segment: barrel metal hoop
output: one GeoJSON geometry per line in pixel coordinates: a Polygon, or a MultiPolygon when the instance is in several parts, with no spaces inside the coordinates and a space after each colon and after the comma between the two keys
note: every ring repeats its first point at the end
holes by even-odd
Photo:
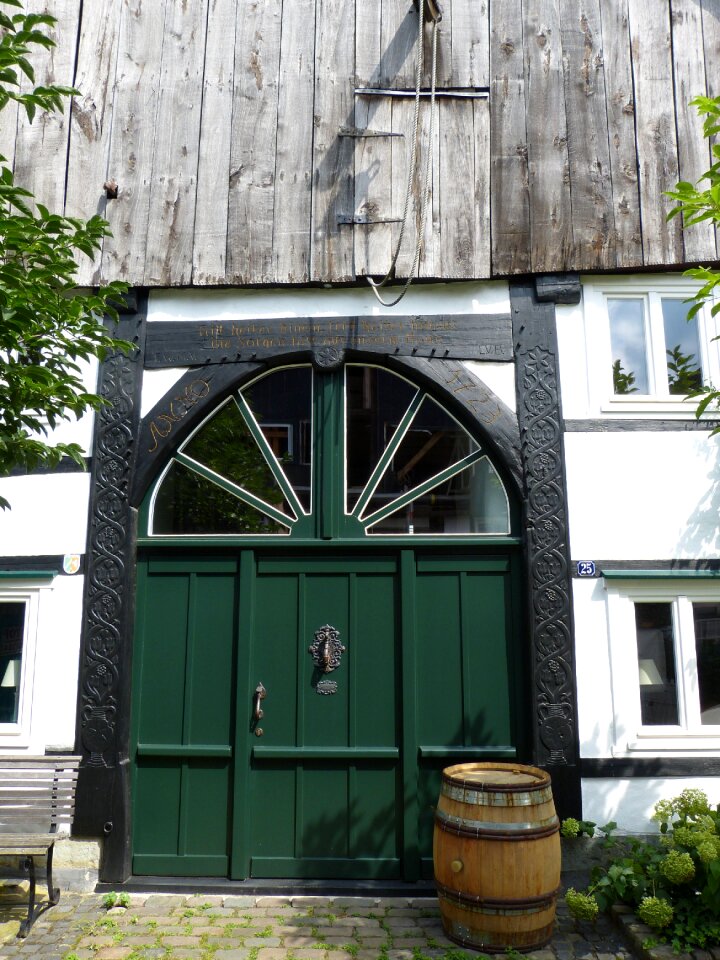
{"type": "Polygon", "coordinates": [[[515,899],[506,897],[501,899],[475,896],[450,889],[436,880],[436,885],[439,896],[472,912],[494,915],[512,914],[517,915],[528,915],[541,912],[554,906],[561,887],[549,892],[538,896],[515,899]]]}
{"type": "MultiPolygon", "coordinates": [[[[465,925],[453,920],[443,920],[443,927],[448,938],[465,947],[470,947],[490,954],[507,953],[509,946],[506,935],[488,931],[472,931],[465,925]]],[[[547,944],[551,938],[553,929],[553,922],[546,927],[533,932],[542,938],[531,943],[519,945],[514,948],[524,953],[533,951],[541,948],[547,944]]]]}
{"type": "Polygon", "coordinates": [[[552,801],[552,790],[550,786],[527,792],[527,788],[521,791],[515,791],[510,795],[504,791],[500,792],[460,786],[459,784],[448,779],[443,779],[440,794],[452,800],[482,806],[512,807],[537,805],[552,801]]]}
{"type": "Polygon", "coordinates": [[[479,783],[475,780],[464,779],[461,774],[449,774],[446,768],[442,775],[442,784],[455,785],[463,789],[470,789],[485,792],[491,792],[495,791],[501,794],[513,794],[546,789],[551,797],[551,780],[549,774],[537,768],[525,768],[537,778],[537,782],[533,786],[526,783],[512,784],[500,784],[489,782],[485,785],[479,783]]]}
{"type": "Polygon", "coordinates": [[[549,818],[532,822],[506,822],[484,821],[458,817],[437,809],[435,815],[435,819],[440,829],[461,836],[495,838],[508,838],[537,839],[550,836],[559,831],[560,825],[558,816],[554,815],[549,818]]]}

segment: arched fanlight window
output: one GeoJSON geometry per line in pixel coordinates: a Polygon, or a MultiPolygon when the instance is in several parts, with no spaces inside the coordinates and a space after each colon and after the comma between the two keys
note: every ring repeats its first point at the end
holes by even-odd
{"type": "Polygon", "coordinates": [[[315,377],[310,366],[296,366],[271,371],[233,395],[186,439],[156,485],[150,507],[149,534],[157,536],[177,535],[286,536],[313,538],[328,528],[328,512],[336,512],[329,527],[340,537],[444,535],[506,536],[510,533],[510,508],[504,485],[487,454],[466,429],[425,391],[395,373],[370,365],[350,364],[341,372],[315,377]]]}

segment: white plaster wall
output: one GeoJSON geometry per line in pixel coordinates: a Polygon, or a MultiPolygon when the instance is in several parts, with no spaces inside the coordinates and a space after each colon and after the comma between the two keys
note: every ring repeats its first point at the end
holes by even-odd
{"type": "Polygon", "coordinates": [[[583,303],[575,305],[556,305],[556,329],[557,333],[562,412],[565,419],[587,419],[590,415],[590,407],[583,303]]]}
{"type": "Polygon", "coordinates": [[[601,826],[611,821],[617,821],[619,830],[631,833],[658,833],[657,826],[651,819],[655,804],[660,800],[674,798],[688,787],[704,790],[712,806],[720,803],[720,778],[698,777],[694,778],[603,778],[582,780],[583,818],[592,821],[601,826]]]}
{"type": "MultiPolygon", "coordinates": [[[[211,321],[278,317],[315,316],[398,316],[416,314],[469,313],[510,313],[509,286],[503,281],[485,281],[411,286],[405,298],[394,308],[385,308],[378,303],[368,286],[352,288],[287,290],[283,289],[167,290],[150,292],[148,307],[148,321],[204,320],[211,321]]],[[[394,287],[385,288],[385,297],[393,296],[394,287]]]]}
{"type": "Polygon", "coordinates": [[[0,556],[25,556],[55,554],[83,554],[86,546],[89,487],[89,472],[59,474],[41,474],[0,479],[0,494],[10,502],[11,509],[0,511],[0,556]]]}
{"type": "Polygon", "coordinates": [[[51,588],[42,592],[40,598],[35,666],[35,681],[28,753],[42,753],[49,750],[73,751],[75,738],[77,689],[82,609],[83,577],[79,574],[69,576],[60,574],[54,578],[51,588]]]}
{"type": "Polygon", "coordinates": [[[140,417],[144,417],[165,395],[182,376],[188,368],[167,368],[169,369],[145,370],[143,374],[140,417]]]}
{"type": "Polygon", "coordinates": [[[491,390],[515,413],[516,407],[515,374],[515,363],[509,363],[500,364],[488,362],[466,361],[464,365],[491,390]]]}
{"type": "Polygon", "coordinates": [[[571,557],[575,560],[640,560],[717,558],[720,547],[720,440],[702,432],[633,432],[566,433],[565,441],[571,557]]]}
{"type": "Polygon", "coordinates": [[[612,689],[604,583],[601,579],[573,580],[573,598],[575,634],[576,677],[578,701],[578,728],[581,758],[606,758],[611,756],[614,738],[612,689]]]}

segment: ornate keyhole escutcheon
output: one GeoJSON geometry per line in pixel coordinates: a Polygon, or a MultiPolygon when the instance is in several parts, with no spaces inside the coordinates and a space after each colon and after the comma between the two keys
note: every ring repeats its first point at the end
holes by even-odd
{"type": "MultiPolygon", "coordinates": [[[[314,632],[314,641],[308,648],[318,672],[323,676],[335,670],[340,666],[342,655],[347,649],[340,641],[338,630],[327,623],[314,632]]],[[[320,679],[315,683],[316,691],[320,694],[334,694],[337,689],[337,684],[331,681],[320,679]]]]}

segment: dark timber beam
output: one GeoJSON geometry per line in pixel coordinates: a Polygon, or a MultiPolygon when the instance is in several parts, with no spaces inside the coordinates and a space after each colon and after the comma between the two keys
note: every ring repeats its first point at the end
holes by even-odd
{"type": "Polygon", "coordinates": [[[134,616],[135,512],[129,505],[128,492],[136,446],[142,380],[146,298],[132,296],[114,334],[137,345],[133,354],[113,353],[106,357],[99,369],[98,392],[108,401],[95,416],[83,611],[83,623],[80,652],[76,750],[82,757],[79,776],[73,833],[78,836],[106,836],[101,872],[103,882],[122,882],[130,872],[129,797],[129,758],[132,633],[134,616]]]}
{"type": "Polygon", "coordinates": [[[554,796],[561,816],[580,815],[581,805],[570,569],[563,444],[563,434],[554,301],[539,299],[533,280],[510,283],[510,295],[516,363],[516,392],[521,454],[526,488],[525,517],[526,530],[526,584],[531,656],[531,700],[534,762],[552,774],[554,796]]]}

